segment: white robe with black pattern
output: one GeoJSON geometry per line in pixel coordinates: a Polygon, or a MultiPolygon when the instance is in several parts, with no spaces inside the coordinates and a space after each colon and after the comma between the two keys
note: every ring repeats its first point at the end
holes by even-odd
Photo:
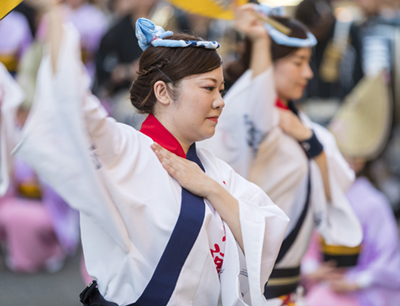
{"type": "Polygon", "coordinates": [[[198,144],[199,147],[206,148],[218,157],[227,162],[237,172],[263,189],[270,197],[290,218],[287,234],[294,228],[306,201],[309,163],[311,171],[311,189],[310,206],[302,227],[293,245],[277,265],[278,268],[291,268],[298,267],[308,247],[314,225],[328,244],[336,244],[350,246],[356,246],[360,244],[362,237],[361,227],[345,196],[345,192],[354,179],[354,174],[342,156],[337,147],[333,135],[321,126],[310,121],[307,116],[300,112],[299,116],[304,125],[312,129],[323,146],[326,157],[331,197],[331,202],[327,200],[324,190],[324,185],[319,167],[313,159],[309,162],[300,144],[293,138],[283,132],[279,126],[279,113],[276,103],[276,92],[273,73],[273,67],[253,79],[251,70],[246,71],[228,92],[224,98],[226,104],[213,137],[198,144]]]}
{"type": "MultiPolygon", "coordinates": [[[[23,132],[23,139],[16,150],[67,202],[80,211],[82,239],[87,269],[90,275],[97,280],[101,294],[108,300],[122,306],[135,302],[140,296],[149,281],[166,246],[179,214],[182,188],[165,170],[150,147],[152,139],[128,126],[117,122],[108,117],[98,101],[88,90],[88,82],[81,70],[76,32],[69,27],[65,27],[63,43],[59,57],[56,74],[52,76],[49,56],[44,58],[40,71],[36,103],[23,132]]],[[[226,243],[222,271],[219,277],[210,253],[209,222],[218,222],[210,204],[206,201],[206,214],[200,232],[185,262],[168,305],[265,305],[266,301],[263,295],[263,287],[270,274],[288,223],[288,218],[259,187],[247,181],[237,174],[224,162],[216,158],[208,150],[197,149],[197,153],[208,175],[224,186],[238,200],[245,258],[226,223],[226,243]]]]}

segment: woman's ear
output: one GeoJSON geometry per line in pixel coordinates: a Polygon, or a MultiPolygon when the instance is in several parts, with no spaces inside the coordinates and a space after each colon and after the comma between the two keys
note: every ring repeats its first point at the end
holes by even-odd
{"type": "Polygon", "coordinates": [[[166,106],[170,104],[171,99],[168,93],[167,87],[168,85],[163,81],[157,81],[154,85],[154,93],[157,100],[157,101],[166,106]]]}

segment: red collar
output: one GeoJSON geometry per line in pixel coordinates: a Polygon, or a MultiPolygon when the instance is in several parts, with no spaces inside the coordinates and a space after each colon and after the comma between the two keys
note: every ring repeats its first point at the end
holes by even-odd
{"type": "Polygon", "coordinates": [[[275,105],[280,108],[287,110],[289,110],[289,107],[282,102],[282,100],[281,100],[278,98],[277,97],[275,105]]]}
{"type": "Polygon", "coordinates": [[[149,114],[145,121],[143,123],[140,132],[150,137],[153,141],[157,143],[169,151],[183,158],[186,158],[186,154],[178,141],[152,114],[149,114]]]}

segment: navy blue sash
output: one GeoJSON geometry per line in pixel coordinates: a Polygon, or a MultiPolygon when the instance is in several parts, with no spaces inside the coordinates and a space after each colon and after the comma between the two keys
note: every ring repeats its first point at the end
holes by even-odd
{"type": "Polygon", "coordinates": [[[308,211],[310,198],[311,185],[310,172],[310,168],[309,170],[307,188],[307,192],[305,204],[304,203],[303,209],[300,216],[299,217],[295,226],[290,233],[283,241],[275,264],[279,263],[289,250],[295,241],[298,235],[303,224],[308,211]]]}
{"type": "MultiPolygon", "coordinates": [[[[204,199],[193,194],[182,187],[182,200],[180,214],[169,241],[149,283],[140,297],[133,305],[142,306],[166,306],[175,288],[181,270],[196,240],[203,223],[205,212],[205,206],[204,199]]],[[[187,153],[187,159],[197,163],[204,172],[205,170],[196,153],[196,147],[194,143],[189,149],[187,153]]]]}
{"type": "MultiPolygon", "coordinates": [[[[205,206],[204,199],[193,194],[182,187],[182,200],[180,213],[176,224],[166,247],[152,277],[144,291],[136,302],[127,306],[163,306],[167,305],[174,290],[182,268],[197,238],[202,226],[205,214],[205,206]]],[[[117,304],[107,301],[102,297],[97,288],[97,282],[95,281],[88,285],[80,295],[80,299],[84,306],[118,306],[117,304]]],[[[188,160],[196,162],[205,173],[205,170],[196,153],[196,147],[194,143],[189,149],[186,156],[188,160]]]]}
{"type": "MultiPolygon", "coordinates": [[[[311,172],[310,165],[308,165],[308,176],[307,191],[306,200],[303,209],[295,226],[287,237],[283,241],[275,263],[275,264],[279,263],[289,250],[295,241],[298,235],[303,224],[308,211],[309,205],[311,186],[311,172]]],[[[289,101],[288,106],[291,111],[297,116],[299,117],[298,111],[296,107],[292,101],[289,101]]]]}

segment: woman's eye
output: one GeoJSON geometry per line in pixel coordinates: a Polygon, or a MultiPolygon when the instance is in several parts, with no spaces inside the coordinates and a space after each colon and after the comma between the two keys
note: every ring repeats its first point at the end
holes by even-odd
{"type": "Polygon", "coordinates": [[[294,63],[297,67],[301,67],[302,65],[302,63],[300,62],[294,62],[294,63]]]}
{"type": "Polygon", "coordinates": [[[219,91],[221,92],[220,93],[222,97],[226,94],[226,90],[224,89],[219,91]]]}
{"type": "Polygon", "coordinates": [[[205,89],[209,91],[212,91],[216,88],[214,87],[205,87],[205,89]]]}

